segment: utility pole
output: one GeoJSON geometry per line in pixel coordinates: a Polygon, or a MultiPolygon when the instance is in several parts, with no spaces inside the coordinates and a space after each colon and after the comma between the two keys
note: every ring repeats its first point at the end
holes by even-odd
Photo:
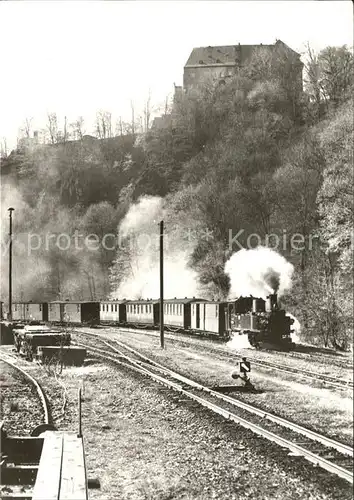
{"type": "Polygon", "coordinates": [[[164,348],[164,304],[163,295],[164,291],[163,286],[163,239],[164,227],[164,223],[162,220],[159,225],[160,225],[160,346],[163,350],[164,348]]]}
{"type": "Polygon", "coordinates": [[[9,311],[8,318],[11,322],[12,318],[12,213],[15,209],[11,207],[8,209],[9,213],[9,265],[9,311]]]}

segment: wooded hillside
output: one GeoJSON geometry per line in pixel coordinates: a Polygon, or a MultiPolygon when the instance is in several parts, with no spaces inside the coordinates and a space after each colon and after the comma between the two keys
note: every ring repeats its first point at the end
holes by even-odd
{"type": "MultiPolygon", "coordinates": [[[[48,144],[39,147],[21,148],[2,158],[2,269],[7,270],[7,207],[14,206],[14,263],[14,299],[50,300],[67,298],[90,299],[107,297],[116,290],[122,277],[117,268],[124,260],[127,251],[115,248],[78,248],[69,243],[67,251],[60,250],[51,242],[44,244],[46,233],[67,234],[71,241],[96,234],[100,240],[107,234],[117,234],[117,228],[133,203],[143,196],[162,196],[166,220],[195,231],[208,229],[214,235],[210,239],[200,238],[193,248],[188,264],[197,275],[210,297],[227,297],[229,282],[223,270],[225,262],[238,247],[230,247],[230,236],[242,231],[238,240],[246,248],[251,234],[258,234],[252,240],[254,245],[275,246],[277,236],[281,242],[275,249],[295,266],[293,289],[283,299],[283,303],[301,321],[305,338],[317,339],[327,345],[346,347],[352,327],[353,313],[353,54],[345,47],[328,47],[317,55],[309,49],[304,91],[300,96],[294,93],[293,82],[282,78],[282,68],[258,52],[240,73],[223,84],[206,83],[198,96],[184,98],[175,106],[168,126],[138,134],[133,129],[120,130],[116,137],[102,125],[97,139],[90,139],[77,133],[75,141],[57,130],[48,144]],[[29,232],[31,245],[39,247],[34,251],[28,250],[29,232]]],[[[2,288],[5,300],[7,277],[3,271],[2,288]]]]}

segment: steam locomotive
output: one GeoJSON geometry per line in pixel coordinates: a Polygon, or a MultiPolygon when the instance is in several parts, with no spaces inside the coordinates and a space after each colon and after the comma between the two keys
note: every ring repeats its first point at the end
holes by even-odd
{"type": "MultiPolygon", "coordinates": [[[[291,326],[293,322],[279,306],[276,294],[270,294],[265,301],[261,298],[243,297],[227,302],[210,301],[196,298],[177,298],[164,300],[164,325],[169,329],[206,336],[225,341],[236,335],[247,335],[250,344],[256,348],[271,347],[290,349],[293,345],[291,338],[291,326]]],[[[67,301],[36,304],[32,303],[13,303],[13,318],[20,320],[36,320],[59,324],[74,325],[90,325],[107,324],[123,326],[158,328],[160,324],[160,300],[127,300],[123,299],[98,302],[67,301]]]]}
{"type": "Polygon", "coordinates": [[[247,334],[249,342],[253,347],[259,348],[274,345],[286,348],[292,348],[294,345],[291,339],[291,326],[295,321],[288,316],[285,311],[279,308],[276,294],[270,294],[266,300],[251,297],[241,298],[233,302],[228,304],[229,331],[241,334],[247,334]]]}

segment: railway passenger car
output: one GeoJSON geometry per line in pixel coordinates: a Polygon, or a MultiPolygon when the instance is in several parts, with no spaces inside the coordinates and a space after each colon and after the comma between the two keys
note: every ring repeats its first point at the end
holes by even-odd
{"type": "Polygon", "coordinates": [[[104,323],[105,322],[111,322],[124,324],[127,320],[126,309],[126,300],[115,300],[111,301],[100,301],[100,321],[104,323]]]}
{"type": "Polygon", "coordinates": [[[215,334],[221,338],[227,336],[226,320],[225,322],[226,303],[213,301],[199,301],[191,304],[191,329],[203,332],[215,334]]]}
{"type": "Polygon", "coordinates": [[[54,301],[49,303],[49,321],[56,322],[74,324],[99,324],[100,320],[100,302],[68,301],[54,301]]]}
{"type": "Polygon", "coordinates": [[[186,297],[185,299],[177,299],[177,298],[166,300],[164,302],[164,323],[166,326],[179,327],[185,329],[189,329],[191,326],[191,303],[196,299],[191,299],[186,297]]]}
{"type": "Polygon", "coordinates": [[[15,320],[32,321],[30,320],[43,321],[48,321],[48,303],[21,302],[16,302],[12,304],[12,319],[15,320]]]}
{"type": "Polygon", "coordinates": [[[134,300],[132,301],[126,301],[126,315],[127,323],[157,326],[159,323],[159,300],[134,300]]]}

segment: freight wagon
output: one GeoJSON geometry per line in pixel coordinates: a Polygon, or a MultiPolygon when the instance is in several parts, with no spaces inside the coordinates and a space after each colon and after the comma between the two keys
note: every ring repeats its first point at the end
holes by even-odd
{"type": "Polygon", "coordinates": [[[95,325],[100,323],[100,302],[68,301],[54,301],[49,303],[48,311],[48,317],[50,322],[56,322],[74,324],[88,324],[95,325]]]}

